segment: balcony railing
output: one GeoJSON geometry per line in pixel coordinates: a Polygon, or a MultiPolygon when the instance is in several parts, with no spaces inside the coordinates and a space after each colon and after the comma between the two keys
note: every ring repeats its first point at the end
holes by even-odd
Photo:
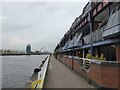
{"type": "Polygon", "coordinates": [[[102,35],[104,27],[100,28],[96,30],[92,33],[92,39],[93,43],[96,42],[103,40],[102,35]]]}
{"type": "Polygon", "coordinates": [[[112,11],[107,24],[106,27],[103,32],[103,38],[112,38],[116,36],[117,35],[119,35],[120,31],[120,17],[119,19],[120,11],[120,6],[117,7],[112,11]]]}
{"type": "MultiPolygon", "coordinates": [[[[104,27],[100,28],[92,32],[92,41],[93,43],[103,40],[102,35],[104,27]]],[[[91,34],[89,34],[83,37],[85,44],[90,44],[91,42],[91,34]]]]}
{"type": "Polygon", "coordinates": [[[91,35],[89,34],[83,37],[84,41],[84,44],[90,44],[91,42],[91,35]]]}

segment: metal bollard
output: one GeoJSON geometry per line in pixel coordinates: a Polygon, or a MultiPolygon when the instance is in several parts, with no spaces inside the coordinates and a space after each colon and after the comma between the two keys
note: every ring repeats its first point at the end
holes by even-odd
{"type": "Polygon", "coordinates": [[[34,71],[34,73],[39,73],[37,72],[41,71],[41,68],[35,68],[34,71]]]}

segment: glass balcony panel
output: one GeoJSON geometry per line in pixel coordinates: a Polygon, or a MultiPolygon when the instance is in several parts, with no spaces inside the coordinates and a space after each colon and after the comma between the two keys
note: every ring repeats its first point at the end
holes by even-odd
{"type": "Polygon", "coordinates": [[[119,34],[120,32],[120,19],[119,14],[120,16],[120,10],[114,9],[111,14],[110,16],[107,24],[106,27],[103,32],[103,38],[111,38],[119,34]]]}
{"type": "Polygon", "coordinates": [[[73,47],[73,38],[69,43],[68,48],[69,48],[73,47]]]}
{"type": "Polygon", "coordinates": [[[65,44],[63,48],[61,49],[65,49],[63,50],[68,49],[69,43],[69,39],[65,44]]]}
{"type": "MultiPolygon", "coordinates": [[[[103,28],[100,28],[92,32],[92,41],[93,43],[103,40],[102,36],[103,28]]],[[[83,37],[85,44],[90,44],[91,42],[91,35],[89,35],[91,34],[87,35],[84,37],[83,37]]]]}
{"type": "Polygon", "coordinates": [[[102,36],[103,28],[99,29],[97,31],[98,36],[97,34],[97,41],[101,41],[103,39],[102,36]]]}
{"type": "Polygon", "coordinates": [[[90,44],[91,42],[91,35],[89,34],[83,37],[84,41],[84,44],[90,44]]]}
{"type": "Polygon", "coordinates": [[[82,46],[81,37],[82,37],[82,33],[79,34],[79,35],[74,38],[74,46],[82,46]]]}
{"type": "Polygon", "coordinates": [[[92,39],[93,43],[97,41],[97,36],[96,31],[98,30],[95,30],[92,34],[92,39]]]}

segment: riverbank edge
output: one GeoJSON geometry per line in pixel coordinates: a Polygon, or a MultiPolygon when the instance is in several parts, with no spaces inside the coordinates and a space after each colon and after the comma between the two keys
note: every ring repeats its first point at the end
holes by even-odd
{"type": "MultiPolygon", "coordinates": [[[[34,72],[33,74],[28,80],[23,87],[24,88],[32,88],[31,85],[32,87],[32,83],[38,80],[38,73],[36,73],[34,72]]],[[[51,55],[48,56],[44,58],[46,59],[42,60],[42,62],[47,60],[48,58],[48,64],[47,65],[45,74],[42,80],[40,81],[42,81],[41,84],[42,82],[41,88],[45,87],[44,86],[44,83],[48,69],[49,65],[49,63],[51,55]]],[[[39,67],[44,66],[42,64],[37,68],[41,68],[39,67]]],[[[34,71],[36,69],[35,67],[34,71]]]]}

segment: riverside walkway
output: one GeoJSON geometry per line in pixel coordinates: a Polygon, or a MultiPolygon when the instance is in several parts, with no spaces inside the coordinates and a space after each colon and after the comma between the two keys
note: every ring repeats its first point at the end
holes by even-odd
{"type": "Polygon", "coordinates": [[[77,74],[72,70],[70,69],[58,60],[54,58],[53,54],[50,58],[50,60],[48,70],[45,81],[44,88],[95,88],[91,85],[77,74]]]}

